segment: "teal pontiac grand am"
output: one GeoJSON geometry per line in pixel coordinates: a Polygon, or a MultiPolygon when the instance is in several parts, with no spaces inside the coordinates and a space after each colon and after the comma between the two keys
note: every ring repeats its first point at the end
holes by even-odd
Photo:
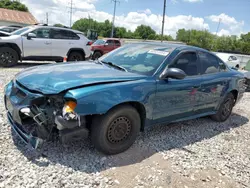
{"type": "Polygon", "coordinates": [[[92,62],[85,62],[57,64],[33,67],[20,72],[5,88],[5,103],[8,119],[13,129],[24,142],[36,148],[44,141],[51,139],[52,135],[58,135],[59,139],[64,142],[90,137],[93,144],[100,151],[106,154],[116,154],[127,150],[134,142],[139,132],[150,126],[157,124],[176,122],[210,115],[213,120],[220,122],[226,121],[231,114],[233,106],[242,98],[245,88],[245,80],[243,74],[228,67],[223,61],[213,54],[203,49],[185,45],[162,43],[144,43],[129,44],[115,50],[92,62]]]}

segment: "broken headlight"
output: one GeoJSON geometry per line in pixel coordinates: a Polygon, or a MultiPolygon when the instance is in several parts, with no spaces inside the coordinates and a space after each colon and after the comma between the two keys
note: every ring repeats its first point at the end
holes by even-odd
{"type": "Polygon", "coordinates": [[[73,101],[67,101],[64,106],[62,112],[63,118],[66,120],[77,120],[78,116],[74,111],[77,105],[77,103],[73,101]]]}

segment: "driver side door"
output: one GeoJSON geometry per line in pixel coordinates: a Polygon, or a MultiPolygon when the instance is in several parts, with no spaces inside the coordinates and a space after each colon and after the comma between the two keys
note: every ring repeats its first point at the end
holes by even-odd
{"type": "Polygon", "coordinates": [[[189,52],[184,52],[178,55],[173,62],[168,65],[168,68],[178,68],[184,71],[188,75],[182,80],[170,78],[162,80],[157,80],[156,100],[155,100],[153,116],[156,123],[165,122],[172,122],[188,118],[195,115],[194,110],[195,106],[198,102],[198,96],[200,93],[202,80],[200,74],[200,65],[198,57],[196,51],[187,51],[189,52]]]}
{"type": "Polygon", "coordinates": [[[28,34],[22,36],[23,47],[23,51],[24,57],[38,57],[36,58],[43,57],[50,57],[52,48],[51,45],[52,45],[51,40],[49,37],[50,29],[48,28],[39,28],[34,30],[30,33],[34,33],[36,36],[36,38],[34,38],[28,39],[27,36],[28,34]]]}

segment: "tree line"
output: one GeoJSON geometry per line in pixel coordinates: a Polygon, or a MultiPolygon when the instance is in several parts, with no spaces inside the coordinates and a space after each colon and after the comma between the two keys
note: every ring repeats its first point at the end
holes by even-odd
{"type": "Polygon", "coordinates": [[[4,0],[0,0],[0,8],[15,10],[21,11],[28,12],[28,8],[23,4],[18,1],[4,0]]]}
{"type": "MultiPolygon", "coordinates": [[[[174,40],[183,42],[187,44],[207,49],[207,50],[229,52],[242,53],[246,54],[250,54],[250,32],[246,34],[243,34],[239,37],[234,35],[230,36],[217,36],[213,34],[206,30],[191,30],[179,29],[176,34],[176,39],[169,35],[164,35],[162,40],[170,41],[174,41],[174,40]]],[[[161,40],[161,35],[157,34],[150,26],[141,25],[136,28],[134,32],[123,27],[115,27],[114,33],[114,37],[119,38],[142,39],[157,40],[161,40]]],[[[91,19],[85,18],[78,20],[73,24],[72,28],[86,33],[88,29],[96,30],[99,36],[104,37],[110,37],[112,24],[108,19],[104,22],[99,22],[95,20],[91,19]]]]}

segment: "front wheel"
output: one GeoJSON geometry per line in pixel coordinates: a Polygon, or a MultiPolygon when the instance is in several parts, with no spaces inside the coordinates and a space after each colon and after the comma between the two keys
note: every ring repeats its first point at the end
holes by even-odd
{"type": "Polygon", "coordinates": [[[135,141],[138,133],[139,133],[140,129],[141,122],[140,117],[136,109],[129,105],[125,105],[113,109],[106,114],[95,118],[91,127],[91,138],[92,142],[96,148],[98,150],[108,155],[113,154],[117,154],[122,152],[128,149],[135,141]]]}
{"type": "Polygon", "coordinates": [[[231,114],[232,112],[233,107],[235,103],[235,101],[234,97],[232,93],[229,93],[225,98],[223,102],[220,106],[218,111],[215,115],[211,116],[212,119],[218,122],[223,122],[227,120],[231,114]]]}
{"type": "Polygon", "coordinates": [[[80,52],[76,51],[72,51],[74,52],[71,52],[68,58],[69,63],[70,62],[75,61],[84,61],[85,59],[84,55],[80,52]]]}
{"type": "Polygon", "coordinates": [[[13,49],[8,47],[3,47],[1,48],[0,49],[0,66],[6,67],[10,67],[16,65],[18,62],[18,56],[17,52],[13,49]]]}
{"type": "Polygon", "coordinates": [[[92,60],[93,59],[94,60],[98,59],[102,56],[101,52],[97,51],[95,52],[94,52],[92,60]]]}

